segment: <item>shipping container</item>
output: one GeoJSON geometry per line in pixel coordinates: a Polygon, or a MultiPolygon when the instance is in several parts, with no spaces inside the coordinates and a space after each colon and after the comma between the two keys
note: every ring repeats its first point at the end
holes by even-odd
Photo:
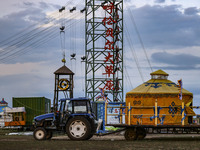
{"type": "Polygon", "coordinates": [[[34,117],[39,115],[48,113],[50,112],[51,104],[51,100],[44,97],[13,97],[12,101],[13,107],[25,107],[26,115],[26,126],[30,126],[32,125],[32,121],[34,117]]]}

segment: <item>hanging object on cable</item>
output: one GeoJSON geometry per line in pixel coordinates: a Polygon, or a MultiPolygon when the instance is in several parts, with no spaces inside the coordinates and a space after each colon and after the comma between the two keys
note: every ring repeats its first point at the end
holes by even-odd
{"type": "Polygon", "coordinates": [[[59,9],[59,12],[63,12],[61,11],[65,10],[65,6],[61,6],[63,7],[59,9]]]}
{"type": "Polygon", "coordinates": [[[81,10],[80,11],[82,14],[86,9],[86,7],[85,7],[81,10]]]}
{"type": "Polygon", "coordinates": [[[64,64],[65,66],[66,61],[65,57],[65,53],[63,51],[63,59],[61,60],[64,64]]]}
{"type": "MultiPolygon", "coordinates": [[[[64,20],[63,21],[61,14],[60,17],[61,25],[60,29],[61,31],[59,32],[64,32],[65,29],[65,25],[64,20]]],[[[62,13],[63,9],[64,11],[65,9],[64,5],[60,10],[59,8],[59,12],[62,13]]]]}
{"type": "Polygon", "coordinates": [[[64,32],[65,26],[61,26],[60,29],[61,31],[59,32],[64,32]]]}
{"type": "Polygon", "coordinates": [[[86,56],[82,56],[81,59],[82,61],[80,62],[85,62],[86,58],[86,56]]]}
{"type": "MultiPolygon", "coordinates": [[[[62,61],[61,59],[62,63],[64,63],[64,67],[66,62],[65,55],[65,22],[63,18],[62,20],[61,14],[60,16],[60,22],[61,20],[60,25],[61,23],[60,32],[61,45],[61,49],[63,52],[63,58],[62,61]]],[[[63,14],[63,12],[65,9],[64,5],[61,9],[59,9],[60,15],[62,12],[63,14]]]]}
{"type": "Polygon", "coordinates": [[[74,8],[70,9],[70,13],[71,13],[76,10],[76,7],[72,7],[74,8]]]}
{"type": "Polygon", "coordinates": [[[77,55],[74,53],[69,56],[71,56],[71,60],[76,60],[75,56],[77,55]]]}
{"type": "Polygon", "coordinates": [[[62,61],[64,64],[65,66],[66,61],[65,57],[64,59],[63,57],[62,61]]]}

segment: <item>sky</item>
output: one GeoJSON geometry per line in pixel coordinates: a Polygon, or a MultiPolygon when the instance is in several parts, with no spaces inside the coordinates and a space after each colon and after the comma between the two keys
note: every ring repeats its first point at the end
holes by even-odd
{"type": "MultiPolygon", "coordinates": [[[[54,82],[54,72],[63,65],[61,62],[63,50],[63,46],[61,42],[65,36],[65,41],[66,57],[67,61],[66,65],[75,73],[75,82],[74,93],[75,97],[84,96],[85,91],[84,86],[84,63],[82,63],[80,58],[84,55],[84,30],[82,29],[84,25],[84,15],[78,12],[84,8],[84,0],[65,1],[61,0],[7,0],[0,2],[0,88],[0,98],[4,98],[12,108],[12,97],[25,97],[44,96],[53,100],[54,82]],[[64,23],[58,21],[59,15],[58,10],[65,5],[68,10],[76,5],[77,11],[72,14],[69,13],[64,17],[68,19],[67,26],[73,26],[73,28],[66,27],[66,31],[64,35],[60,35],[59,28],[59,24],[64,23]],[[22,43],[18,43],[14,45],[13,42],[27,40],[30,44],[22,43]],[[76,60],[70,60],[70,54],[76,53],[76,60]],[[32,45],[28,40],[36,42],[32,45]],[[77,23],[73,23],[75,19],[77,23]]],[[[158,69],[162,69],[169,74],[169,79],[177,84],[177,80],[182,79],[184,88],[194,94],[194,105],[200,105],[200,80],[199,82],[200,68],[200,4],[199,0],[124,0],[124,30],[129,31],[130,38],[124,32],[124,68],[126,72],[124,86],[124,94],[146,81],[150,79],[150,73],[158,69]],[[141,72],[140,74],[132,55],[133,47],[137,56],[141,72]],[[142,47],[139,36],[141,39],[152,67],[151,70],[142,47]],[[129,38],[133,46],[132,48],[127,41],[129,38]]]]}

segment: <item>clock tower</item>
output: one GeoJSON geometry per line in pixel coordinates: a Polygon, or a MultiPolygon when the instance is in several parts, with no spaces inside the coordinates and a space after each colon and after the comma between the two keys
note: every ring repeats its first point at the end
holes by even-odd
{"type": "Polygon", "coordinates": [[[54,108],[54,112],[56,112],[58,109],[58,102],[59,98],[73,98],[73,77],[74,73],[67,67],[65,66],[65,62],[64,65],[60,68],[54,72],[55,76],[55,81],[54,98],[53,104],[54,108]]]}

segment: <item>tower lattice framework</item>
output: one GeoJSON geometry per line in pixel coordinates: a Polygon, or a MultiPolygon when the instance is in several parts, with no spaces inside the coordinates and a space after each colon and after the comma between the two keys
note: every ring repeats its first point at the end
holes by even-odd
{"type": "Polygon", "coordinates": [[[97,100],[98,96],[102,93],[102,89],[107,96],[109,101],[116,101],[123,102],[123,0],[86,0],[85,25],[86,36],[85,39],[86,45],[85,49],[86,57],[86,70],[85,74],[86,88],[86,96],[90,98],[94,101],[97,100]]]}

